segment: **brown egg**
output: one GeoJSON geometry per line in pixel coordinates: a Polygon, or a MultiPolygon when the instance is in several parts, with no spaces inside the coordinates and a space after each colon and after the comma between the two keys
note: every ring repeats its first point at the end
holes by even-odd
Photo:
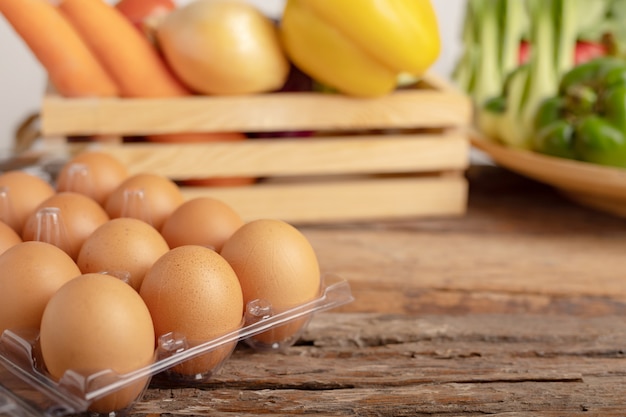
{"type": "Polygon", "coordinates": [[[71,258],[64,251],[53,245],[47,243],[34,241],[19,243],[8,249],[0,255],[0,289],[0,333],[6,329],[38,329],[44,309],[49,299],[63,284],[80,275],[80,270],[71,258]]]}
{"type": "Polygon", "coordinates": [[[223,244],[244,222],[238,213],[231,207],[222,201],[209,197],[198,197],[187,201],[177,208],[166,220],[161,229],[161,233],[171,248],[191,244],[206,246],[214,249],[219,252],[223,244]]]}
{"type": "Polygon", "coordinates": [[[80,193],[89,196],[103,206],[109,194],[119,186],[129,175],[127,168],[121,162],[111,155],[101,151],[86,151],[75,156],[64,165],[60,171],[56,181],[57,191],[61,192],[66,191],[71,191],[80,193]]]}
{"type": "Polygon", "coordinates": [[[141,220],[132,218],[119,218],[108,221],[99,227],[85,240],[78,254],[77,263],[83,273],[94,272],[128,272],[129,283],[134,289],[138,290],[146,272],[158,258],[169,250],[167,243],[157,230],[150,225],[141,220]]]}
{"type": "MultiPolygon", "coordinates": [[[[319,264],[314,250],[304,235],[293,226],[283,221],[271,219],[260,219],[248,223],[238,229],[223,245],[221,254],[233,268],[240,281],[246,305],[251,301],[259,299],[270,303],[274,312],[284,311],[312,300],[319,295],[321,282],[319,264]]],[[[268,346],[286,341],[295,336],[307,320],[296,320],[253,337],[257,341],[268,346]]]]}
{"type": "MultiPolygon", "coordinates": [[[[243,312],[243,299],[240,284],[232,268],[219,254],[208,248],[195,245],[186,245],[171,250],[160,258],[147,273],[141,286],[140,293],[152,315],[157,336],[162,336],[172,332],[183,335],[190,345],[208,341],[239,328],[242,324],[243,312]]],[[[230,354],[237,343],[233,342],[176,366],[171,370],[182,378],[197,379],[213,373],[230,354]]]]}
{"type": "MultiPolygon", "coordinates": [[[[149,312],[138,293],[127,284],[113,276],[93,273],[79,276],[61,287],[51,298],[44,311],[41,323],[40,340],[43,361],[50,375],[56,380],[60,379],[68,369],[80,373],[87,373],[86,377],[99,371],[111,370],[119,374],[127,373],[150,365],[154,358],[154,330],[149,312]]],[[[108,413],[125,409],[142,393],[149,380],[147,376],[121,389],[96,400],[90,405],[89,410],[98,413],[108,413]]]]}
{"type": "Polygon", "coordinates": [[[35,240],[44,241],[55,244],[65,250],[72,258],[76,259],[81,246],[88,236],[97,228],[109,220],[108,215],[101,206],[92,199],[84,195],[73,192],[62,192],[54,195],[42,202],[28,218],[25,224],[22,237],[24,241],[35,240]]]}
{"type": "Polygon", "coordinates": [[[184,202],[184,198],[176,183],[166,177],[154,174],[143,173],[134,175],[128,178],[111,193],[105,205],[106,210],[111,218],[126,217],[138,218],[152,224],[158,231],[168,216],[184,202]]]}
{"type": "Polygon", "coordinates": [[[0,254],[4,252],[9,248],[23,241],[16,231],[3,221],[0,221],[0,254]]]}
{"type": "Polygon", "coordinates": [[[51,196],[55,193],[53,186],[41,177],[23,171],[15,170],[13,171],[8,171],[0,175],[0,219],[6,223],[21,235],[24,223],[40,203],[51,196]]]}

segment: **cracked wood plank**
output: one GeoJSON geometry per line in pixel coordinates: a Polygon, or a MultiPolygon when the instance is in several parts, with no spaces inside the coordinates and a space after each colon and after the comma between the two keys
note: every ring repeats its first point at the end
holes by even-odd
{"type": "Polygon", "coordinates": [[[559,315],[524,315],[418,316],[353,313],[325,313],[316,316],[298,344],[283,353],[259,353],[241,345],[214,378],[193,388],[155,380],[142,401],[134,407],[133,416],[265,415],[269,416],[306,415],[346,416],[475,416],[488,414],[499,416],[571,416],[584,415],[623,416],[622,396],[626,389],[626,324],[621,317],[614,316],[581,318],[559,315]]]}

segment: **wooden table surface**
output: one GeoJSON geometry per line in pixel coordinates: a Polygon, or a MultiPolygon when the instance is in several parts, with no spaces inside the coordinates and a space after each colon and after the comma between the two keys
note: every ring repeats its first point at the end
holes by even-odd
{"type": "Polygon", "coordinates": [[[153,385],[131,411],[131,416],[254,415],[277,416],[323,415],[328,416],[626,416],[626,220],[576,206],[549,188],[494,167],[482,166],[469,169],[470,199],[465,217],[302,227],[316,250],[324,271],[336,273],[349,281],[356,301],[338,309],[316,315],[299,343],[282,353],[258,353],[240,345],[215,378],[200,387],[186,388],[153,385]]]}

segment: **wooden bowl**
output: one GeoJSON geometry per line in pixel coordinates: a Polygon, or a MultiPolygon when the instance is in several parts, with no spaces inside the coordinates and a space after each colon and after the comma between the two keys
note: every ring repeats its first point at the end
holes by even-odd
{"type": "Polygon", "coordinates": [[[470,139],[473,146],[489,155],[495,163],[509,170],[554,187],[572,200],[582,205],[626,218],[626,169],[607,167],[589,163],[544,155],[535,152],[511,148],[495,142],[474,129],[470,134],[470,139]]]}

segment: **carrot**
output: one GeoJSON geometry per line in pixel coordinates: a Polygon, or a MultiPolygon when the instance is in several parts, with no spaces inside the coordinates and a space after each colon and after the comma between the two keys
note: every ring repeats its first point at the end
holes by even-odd
{"type": "MultiPolygon", "coordinates": [[[[132,23],[122,12],[100,0],[57,0],[61,11],[70,21],[118,84],[123,97],[171,97],[191,95],[191,91],[178,80],[152,43],[132,23]]],[[[195,142],[216,140],[214,135],[201,133],[179,133],[166,135],[150,135],[146,137],[151,141],[195,142]]]]}
{"type": "Polygon", "coordinates": [[[47,72],[51,83],[61,95],[68,97],[101,96],[114,96],[119,94],[116,84],[100,64],[94,55],[68,21],[59,13],[57,9],[45,0],[0,0],[0,12],[6,19],[47,72]]]}
{"type": "MultiPolygon", "coordinates": [[[[190,94],[188,89],[171,73],[153,45],[145,38],[119,10],[101,0],[60,0],[58,7],[76,29],[117,84],[123,97],[170,97],[186,95],[190,94]]],[[[14,0],[0,0],[1,1],[16,1],[14,0]]]]}

